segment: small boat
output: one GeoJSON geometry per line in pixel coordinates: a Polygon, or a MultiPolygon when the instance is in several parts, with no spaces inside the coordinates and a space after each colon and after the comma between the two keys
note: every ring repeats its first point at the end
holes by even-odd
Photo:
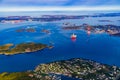
{"type": "Polygon", "coordinates": [[[49,49],[51,49],[55,46],[48,46],[49,49]]]}
{"type": "Polygon", "coordinates": [[[74,34],[74,32],[71,36],[71,39],[76,39],[77,35],[74,34]]]}

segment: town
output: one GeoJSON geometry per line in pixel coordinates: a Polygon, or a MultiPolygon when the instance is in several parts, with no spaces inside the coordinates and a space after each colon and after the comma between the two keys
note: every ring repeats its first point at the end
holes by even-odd
{"type": "Polygon", "coordinates": [[[95,61],[84,59],[77,58],[73,58],[73,59],[57,61],[49,63],[43,64],[38,65],[35,69],[36,70],[29,70],[25,72],[8,73],[4,73],[0,74],[0,78],[2,79],[6,79],[6,77],[10,77],[10,79],[14,80],[18,79],[22,80],[21,79],[29,80],[33,79],[34,80],[62,80],[60,76],[64,76],[72,78],[76,78],[78,80],[119,80],[120,78],[120,68],[116,66],[113,65],[113,66],[108,65],[99,63],[95,61]],[[17,77],[14,77],[15,76],[17,77]]]}
{"type": "Polygon", "coordinates": [[[73,24],[73,25],[70,23],[63,23],[63,25],[62,29],[65,30],[83,30],[87,32],[87,34],[91,34],[92,33],[97,34],[108,33],[110,35],[116,36],[120,36],[119,34],[120,32],[120,26],[112,25],[108,24],[110,25],[90,25],[85,23],[81,25],[77,25],[73,24]]]}

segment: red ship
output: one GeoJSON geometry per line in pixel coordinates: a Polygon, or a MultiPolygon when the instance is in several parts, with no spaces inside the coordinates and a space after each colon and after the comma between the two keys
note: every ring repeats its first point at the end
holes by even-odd
{"type": "Polygon", "coordinates": [[[71,39],[76,39],[77,35],[74,34],[74,32],[71,36],[71,39]]]}

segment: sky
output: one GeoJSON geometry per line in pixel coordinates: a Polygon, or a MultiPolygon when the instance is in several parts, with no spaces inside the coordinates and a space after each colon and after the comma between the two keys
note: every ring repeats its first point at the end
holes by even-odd
{"type": "Polygon", "coordinates": [[[0,0],[0,11],[24,11],[28,10],[27,11],[51,11],[49,10],[54,11],[78,11],[87,10],[85,11],[89,10],[87,11],[96,10],[120,10],[120,0],[0,0]]]}
{"type": "Polygon", "coordinates": [[[0,5],[3,6],[97,6],[110,5],[110,6],[113,5],[113,6],[116,5],[120,5],[120,0],[0,0],[0,5]]]}

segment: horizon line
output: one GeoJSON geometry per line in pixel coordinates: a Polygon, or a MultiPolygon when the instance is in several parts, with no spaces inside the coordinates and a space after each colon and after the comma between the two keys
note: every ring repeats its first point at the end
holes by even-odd
{"type": "Polygon", "coordinates": [[[24,11],[22,12],[29,11],[116,11],[114,10],[119,11],[120,11],[120,6],[63,6],[65,7],[61,6],[42,6],[36,7],[38,6],[34,7],[36,6],[31,7],[33,6],[28,6],[24,7],[0,7],[0,12],[15,12],[24,11]]]}

